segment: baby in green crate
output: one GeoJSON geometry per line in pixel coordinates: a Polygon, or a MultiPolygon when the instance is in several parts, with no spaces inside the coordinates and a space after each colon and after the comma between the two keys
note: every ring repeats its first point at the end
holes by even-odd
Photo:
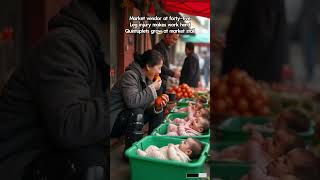
{"type": "Polygon", "coordinates": [[[174,121],[174,124],[172,123],[169,124],[167,130],[167,134],[165,135],[172,136],[198,136],[209,131],[210,126],[210,122],[206,119],[201,117],[197,117],[191,120],[187,121],[184,121],[186,120],[176,118],[174,121]]]}
{"type": "Polygon", "coordinates": [[[145,150],[137,149],[137,154],[140,156],[150,157],[153,158],[165,160],[172,160],[182,162],[188,162],[192,159],[200,158],[199,157],[203,149],[203,145],[197,139],[189,138],[185,140],[184,140],[179,144],[173,145],[175,144],[168,144],[168,146],[165,146],[160,148],[156,146],[152,145],[151,145],[147,148],[145,150]]]}
{"type": "Polygon", "coordinates": [[[249,123],[243,126],[242,129],[244,131],[249,132],[253,130],[256,130],[262,132],[273,132],[274,130],[281,129],[289,129],[293,130],[298,133],[303,133],[309,131],[311,125],[311,121],[310,119],[304,111],[298,109],[292,108],[283,111],[279,113],[279,115],[270,123],[269,123],[262,125],[258,125],[249,123]]]}
{"type": "Polygon", "coordinates": [[[311,152],[306,150],[302,148],[295,148],[286,154],[282,156],[275,159],[271,162],[264,168],[259,168],[254,164],[249,171],[247,175],[240,179],[242,180],[305,180],[315,180],[320,178],[319,169],[320,166],[319,161],[311,152]]]}
{"type": "Polygon", "coordinates": [[[261,134],[257,132],[253,132],[253,133],[250,139],[247,143],[240,145],[235,145],[227,148],[223,150],[219,153],[214,153],[213,155],[214,159],[225,160],[253,161],[253,162],[257,161],[261,162],[261,166],[264,166],[272,160],[282,155],[295,148],[300,147],[304,147],[304,142],[298,137],[294,131],[284,130],[277,130],[271,138],[264,138],[261,134]]]}

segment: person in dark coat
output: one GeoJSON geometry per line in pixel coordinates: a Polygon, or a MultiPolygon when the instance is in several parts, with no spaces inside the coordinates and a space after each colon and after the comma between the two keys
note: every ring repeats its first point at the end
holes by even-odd
{"type": "Polygon", "coordinates": [[[161,90],[162,92],[166,92],[167,88],[167,81],[169,77],[173,77],[178,78],[180,77],[180,72],[178,71],[172,71],[170,68],[170,61],[171,63],[170,56],[170,47],[174,45],[177,41],[179,37],[179,34],[175,33],[168,33],[166,34],[165,34],[162,40],[153,47],[154,50],[156,50],[162,54],[164,58],[163,65],[162,67],[160,76],[162,80],[162,85],[161,90]]]}
{"type": "Polygon", "coordinates": [[[198,56],[194,53],[194,44],[190,42],[187,42],[185,48],[185,53],[187,57],[185,58],[184,63],[182,67],[180,81],[179,83],[181,84],[185,83],[189,85],[191,87],[198,87],[200,80],[200,71],[199,60],[198,56]]]}
{"type": "Polygon", "coordinates": [[[105,178],[107,161],[109,125],[107,112],[109,77],[109,68],[104,59],[105,50],[101,36],[104,32],[99,27],[107,21],[107,14],[103,8],[107,7],[107,3],[99,0],[89,1],[80,1],[74,0],[49,22],[49,33],[32,49],[30,54],[16,70],[6,85],[0,98],[0,179],[16,180],[25,179],[35,180],[46,179],[84,179],[92,175],[98,180],[105,178]]]}
{"type": "Polygon", "coordinates": [[[229,72],[234,68],[239,68],[247,71],[249,75],[258,80],[263,80],[269,82],[276,82],[281,80],[281,74],[283,65],[288,63],[288,46],[287,27],[285,15],[284,2],[283,0],[269,0],[265,1],[247,0],[238,0],[233,13],[231,23],[227,31],[226,38],[226,46],[223,53],[222,69],[222,73],[225,74],[229,72]]]}
{"type": "Polygon", "coordinates": [[[209,84],[210,78],[210,56],[207,55],[207,51],[203,51],[203,55],[204,63],[203,67],[201,71],[201,74],[203,74],[205,83],[205,87],[207,88],[209,84]]]}
{"type": "Polygon", "coordinates": [[[132,63],[127,67],[125,72],[111,89],[110,98],[110,118],[111,122],[115,122],[111,133],[111,137],[119,137],[122,135],[126,135],[126,149],[131,146],[133,142],[140,140],[143,136],[142,128],[145,123],[149,121],[149,135],[153,130],[153,129],[160,125],[163,119],[162,113],[163,111],[162,105],[163,107],[169,99],[165,95],[161,95],[166,99],[161,106],[155,106],[154,102],[157,97],[157,93],[156,91],[160,89],[162,81],[160,79],[153,82],[154,78],[161,73],[161,68],[163,64],[163,57],[157,50],[148,50],[142,55],[137,55],[132,63]]]}

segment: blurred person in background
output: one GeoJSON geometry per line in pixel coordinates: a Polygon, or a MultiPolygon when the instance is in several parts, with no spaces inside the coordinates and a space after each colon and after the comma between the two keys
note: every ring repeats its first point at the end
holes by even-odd
{"type": "Polygon", "coordinates": [[[288,63],[288,50],[287,27],[285,16],[284,1],[280,0],[257,1],[255,0],[238,0],[233,13],[231,23],[227,31],[226,38],[226,46],[223,53],[222,70],[222,74],[226,74],[234,68],[239,68],[246,71],[257,80],[261,80],[269,82],[274,82],[281,81],[282,77],[281,76],[283,66],[288,63]]]}
{"type": "Polygon", "coordinates": [[[182,67],[180,81],[179,83],[181,84],[185,83],[189,85],[190,87],[194,87],[194,88],[198,87],[198,86],[200,82],[200,72],[199,59],[197,55],[195,54],[194,49],[194,44],[191,42],[187,42],[185,46],[185,53],[187,57],[185,58],[184,63],[182,67]]]}
{"type": "Polygon", "coordinates": [[[210,77],[210,57],[207,53],[207,51],[203,51],[202,54],[204,60],[204,64],[201,70],[201,73],[204,77],[205,87],[206,89],[209,85],[210,77]]]}
{"type": "Polygon", "coordinates": [[[315,73],[314,70],[316,64],[317,54],[317,35],[318,31],[317,26],[319,22],[320,2],[319,0],[303,0],[302,3],[302,7],[300,15],[297,23],[297,27],[299,34],[299,38],[301,42],[303,52],[305,57],[306,73],[306,80],[310,82],[310,81],[314,80],[315,73]]]}

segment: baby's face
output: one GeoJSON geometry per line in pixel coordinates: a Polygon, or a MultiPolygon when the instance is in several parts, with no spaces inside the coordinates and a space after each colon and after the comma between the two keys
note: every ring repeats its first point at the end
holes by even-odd
{"type": "Polygon", "coordinates": [[[201,109],[200,111],[196,111],[194,116],[197,117],[201,117],[201,109]]]}
{"type": "Polygon", "coordinates": [[[276,158],[284,154],[288,145],[289,142],[292,142],[294,137],[293,137],[283,130],[277,130],[271,140],[269,137],[263,144],[263,150],[269,154],[272,158],[276,158]]]}
{"type": "Polygon", "coordinates": [[[189,138],[181,142],[180,146],[179,144],[179,149],[189,156],[190,156],[192,152],[191,147],[193,143],[195,143],[193,139],[189,138]]]}
{"type": "Polygon", "coordinates": [[[288,153],[288,154],[277,158],[267,165],[267,174],[272,176],[275,177],[280,177],[288,174],[292,174],[294,171],[294,167],[302,160],[300,155],[299,154],[296,150],[293,150],[288,153]]]}
{"type": "Polygon", "coordinates": [[[197,117],[191,122],[189,127],[198,132],[203,132],[203,126],[202,128],[203,118],[201,117],[197,117]]]}

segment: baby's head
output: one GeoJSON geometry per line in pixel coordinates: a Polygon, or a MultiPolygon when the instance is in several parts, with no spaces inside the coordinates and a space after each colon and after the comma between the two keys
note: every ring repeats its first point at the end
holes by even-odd
{"type": "Polygon", "coordinates": [[[289,109],[282,111],[274,121],[274,128],[277,129],[291,129],[299,133],[299,132],[303,132],[308,131],[311,125],[311,121],[307,115],[306,113],[301,110],[292,108],[293,109],[289,109]]]}
{"type": "Polygon", "coordinates": [[[300,148],[297,148],[290,151],[290,152],[285,155],[278,158],[269,163],[267,167],[267,173],[269,176],[278,177],[282,177],[287,175],[291,175],[296,177],[300,179],[300,177],[303,179],[316,179],[319,175],[319,170],[318,172],[319,164],[319,160],[315,158],[315,156],[310,152],[304,149],[300,148]]]}
{"type": "Polygon", "coordinates": [[[203,145],[201,144],[199,140],[192,138],[187,138],[186,140],[182,141],[180,145],[179,144],[179,149],[189,156],[192,160],[193,159],[199,158],[203,149],[203,145]]]}
{"type": "Polygon", "coordinates": [[[210,113],[208,109],[207,108],[203,108],[201,109],[196,111],[194,116],[197,117],[202,117],[208,119],[209,119],[210,113]]]}
{"type": "Polygon", "coordinates": [[[304,147],[304,143],[303,140],[298,137],[294,131],[290,130],[277,130],[274,134],[272,138],[267,139],[263,144],[263,150],[269,154],[272,158],[275,158],[280,157],[280,156],[285,154],[291,150],[295,148],[302,148],[304,147]]]}
{"type": "Polygon", "coordinates": [[[209,128],[210,128],[210,124],[208,120],[209,119],[206,119],[202,117],[197,117],[191,122],[189,127],[196,131],[201,133],[205,133],[208,132],[209,128]]]}

